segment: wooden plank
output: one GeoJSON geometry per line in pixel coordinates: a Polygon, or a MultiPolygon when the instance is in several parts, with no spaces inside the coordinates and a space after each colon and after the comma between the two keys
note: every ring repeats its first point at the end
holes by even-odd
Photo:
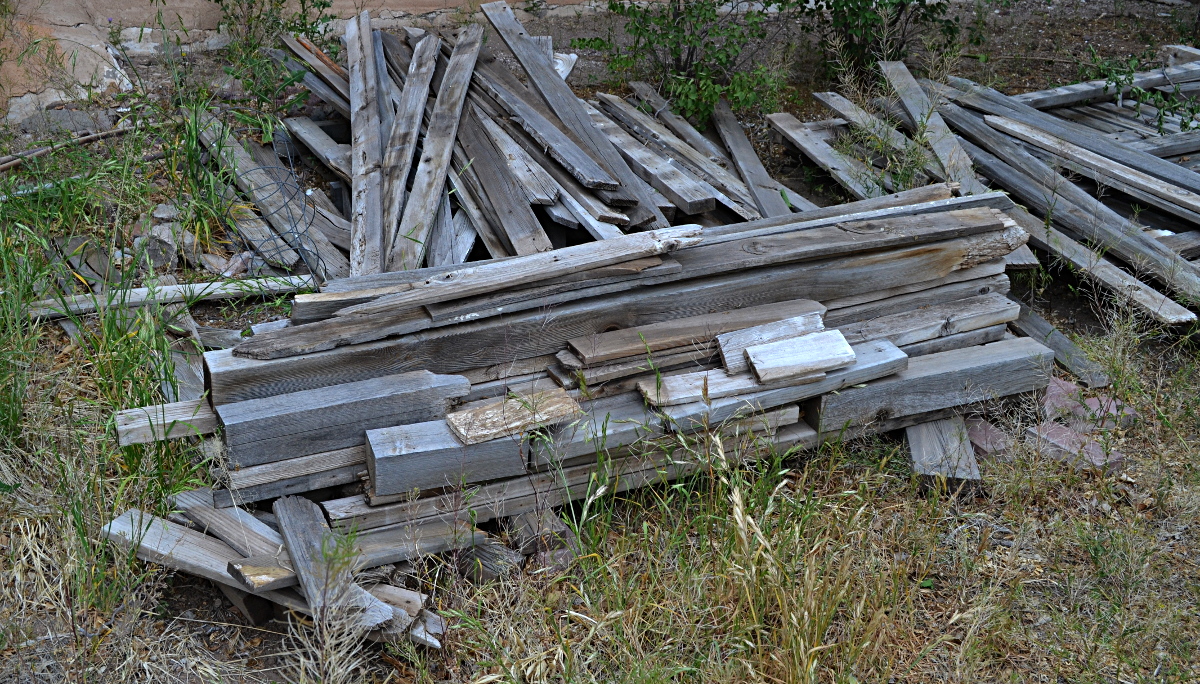
{"type": "Polygon", "coordinates": [[[668,428],[675,432],[688,432],[734,419],[743,418],[758,412],[798,402],[813,397],[841,391],[848,387],[879,378],[893,375],[908,367],[908,357],[890,342],[879,340],[853,346],[857,361],[854,365],[828,373],[819,381],[748,392],[726,397],[663,407],[662,411],[668,428]]]}
{"type": "Polygon", "coordinates": [[[445,420],[430,421],[367,431],[369,457],[367,461],[373,495],[386,495],[449,487],[456,487],[471,483],[515,477],[524,474],[526,468],[524,438],[519,435],[501,437],[468,445],[459,439],[445,420]]]}
{"type": "Polygon", "coordinates": [[[215,432],[217,427],[216,415],[205,399],[192,400],[123,410],[116,413],[114,417],[119,445],[123,446],[191,436],[199,436],[215,432]]]}
{"type": "Polygon", "coordinates": [[[749,367],[744,352],[747,348],[776,341],[818,332],[824,329],[822,319],[823,311],[815,311],[760,325],[720,334],[715,337],[723,364],[728,373],[735,374],[748,371],[749,367]]]}
{"type": "Polygon", "coordinates": [[[745,349],[744,354],[755,377],[763,384],[769,384],[796,381],[853,364],[855,360],[854,353],[839,330],[828,330],[762,344],[745,349]]]}
{"type": "Polygon", "coordinates": [[[556,424],[579,413],[581,408],[562,388],[527,394],[515,394],[511,397],[474,408],[447,413],[445,422],[463,444],[470,445],[521,433],[531,428],[556,424]]]}
{"type": "Polygon", "coordinates": [[[229,574],[227,567],[231,561],[239,560],[243,557],[226,543],[180,525],[135,509],[130,509],[105,525],[101,531],[104,538],[123,548],[135,548],[138,559],[158,564],[240,589],[242,585],[229,574]]]}
{"type": "Polygon", "coordinates": [[[939,181],[946,181],[946,175],[939,163],[929,152],[919,146],[887,122],[868,112],[846,98],[835,92],[813,93],[813,97],[853,125],[897,152],[905,153],[918,152],[925,161],[923,168],[925,174],[939,181]]]}
{"type": "Polygon", "coordinates": [[[1124,82],[1119,90],[1104,79],[1074,84],[1012,96],[1013,100],[1038,109],[1067,106],[1091,100],[1110,99],[1125,95],[1134,87],[1148,89],[1164,85],[1200,80],[1200,66],[1192,63],[1133,74],[1129,83],[1124,82]]]}
{"type": "Polygon", "coordinates": [[[229,203],[227,229],[231,230],[238,240],[261,256],[268,264],[290,270],[300,262],[301,257],[270,225],[256,214],[251,207],[238,197],[232,186],[224,186],[221,197],[229,203]]]}
{"type": "Polygon", "coordinates": [[[654,205],[638,179],[608,140],[592,123],[581,102],[563,80],[557,76],[550,62],[538,49],[505,2],[490,2],[479,6],[485,16],[528,74],[530,83],[542,96],[549,108],[579,140],[609,174],[620,182],[625,193],[638,203],[627,212],[635,225],[644,225],[651,229],[665,228],[670,225],[654,205]]]}
{"type": "Polygon", "coordinates": [[[839,328],[851,343],[870,340],[885,339],[901,347],[977,329],[1004,324],[1016,319],[1020,308],[1002,294],[995,292],[932,305],[840,325],[839,328]]]}
{"type": "Polygon", "coordinates": [[[240,554],[245,556],[277,554],[283,563],[287,563],[287,552],[283,548],[283,541],[279,533],[247,511],[235,507],[219,508],[203,505],[192,505],[182,509],[185,515],[195,523],[201,531],[221,539],[240,554]]]}
{"type": "Polygon", "coordinates": [[[778,190],[778,184],[769,175],[733,113],[727,101],[722,98],[713,111],[712,120],[723,141],[757,208],[764,217],[785,216],[791,214],[791,209],[778,190]]]}
{"type": "Polygon", "coordinates": [[[827,378],[825,372],[817,372],[783,381],[766,384],[760,382],[749,372],[731,375],[720,368],[702,371],[663,375],[659,373],[636,380],[635,386],[648,403],[660,408],[711,402],[722,399],[757,393],[771,389],[817,383],[827,378]]]}
{"type": "Polygon", "coordinates": [[[113,306],[127,308],[160,304],[278,295],[316,287],[316,283],[312,276],[289,276],[277,278],[262,278],[194,283],[114,290],[101,294],[76,295],[56,300],[45,300],[29,303],[27,311],[31,319],[53,319],[64,318],[71,314],[80,315],[95,313],[113,306]]]}
{"type": "Polygon", "coordinates": [[[382,39],[382,32],[375,28],[371,33],[372,52],[370,54],[374,61],[377,80],[376,102],[380,115],[380,124],[381,160],[383,152],[382,145],[386,142],[389,132],[393,127],[395,115],[395,106],[399,104],[401,97],[400,91],[396,83],[389,74],[382,39]]]}
{"type": "Polygon", "coordinates": [[[627,84],[635,94],[652,112],[659,120],[677,136],[696,150],[706,155],[711,162],[728,167],[730,163],[725,150],[699,132],[683,117],[671,111],[668,104],[653,87],[643,82],[635,81],[627,84]]]}
{"type": "MultiPolygon", "coordinates": [[[[595,388],[609,381],[685,367],[707,366],[715,361],[716,351],[715,346],[698,344],[663,350],[658,352],[583,368],[569,369],[564,365],[561,371],[552,365],[546,369],[558,383],[569,390],[581,386],[595,388]]],[[[563,354],[571,354],[565,349],[563,354]]]]}
{"type": "Polygon", "coordinates": [[[271,172],[258,164],[254,159],[230,134],[227,127],[209,114],[202,114],[200,122],[202,127],[199,134],[203,143],[224,168],[234,176],[238,187],[251,198],[271,227],[300,253],[314,273],[322,280],[350,275],[349,263],[345,256],[333,246],[321,231],[312,227],[312,212],[308,210],[301,193],[292,194],[280,191],[279,182],[271,172]]]}
{"type": "Polygon", "coordinates": [[[978,346],[1002,340],[1011,335],[1004,324],[997,325],[944,336],[924,341],[902,346],[901,350],[911,358],[952,350],[978,346]]]}
{"type": "Polygon", "coordinates": [[[337,144],[327,133],[308,117],[287,117],[283,122],[291,134],[298,139],[325,165],[344,179],[349,180],[352,174],[350,146],[337,144]]]}
{"type": "Polygon", "coordinates": [[[290,72],[295,73],[300,72],[304,74],[302,83],[311,93],[334,108],[340,114],[349,120],[350,114],[350,109],[348,100],[344,98],[334,89],[317,76],[309,71],[301,64],[290,58],[281,50],[268,48],[264,50],[271,58],[282,65],[290,72]]]}
{"type": "Polygon", "coordinates": [[[369,14],[366,10],[347,21],[345,37],[349,70],[352,142],[351,146],[352,188],[350,270],[352,276],[379,272],[383,270],[382,146],[378,100],[378,77],[369,14]]]}
{"type": "Polygon", "coordinates": [[[331,87],[337,92],[340,97],[348,101],[350,100],[350,88],[347,79],[335,71],[331,66],[308,50],[291,33],[283,32],[280,36],[281,41],[331,87]]]}
{"type": "Polygon", "coordinates": [[[447,192],[454,194],[460,208],[466,215],[477,235],[492,258],[504,258],[512,254],[507,245],[502,242],[497,227],[493,226],[488,217],[484,215],[482,191],[473,176],[473,170],[468,166],[469,162],[461,150],[461,146],[456,144],[455,151],[452,155],[451,166],[452,173],[448,175],[447,181],[451,187],[447,192]]]}
{"type": "Polygon", "coordinates": [[[1006,270],[1030,270],[1039,268],[1041,264],[1027,245],[1024,245],[1013,252],[1005,256],[1006,270]]]}
{"type": "Polygon", "coordinates": [[[806,420],[819,432],[833,432],[885,418],[895,418],[985,401],[1042,388],[1049,382],[1054,353],[1031,338],[1018,338],[981,346],[921,356],[910,360],[907,369],[892,376],[868,383],[865,387],[848,389],[813,400],[805,405],[806,420]]]}
{"type": "Polygon", "coordinates": [[[546,466],[589,455],[599,455],[663,435],[662,423],[648,407],[638,392],[626,392],[619,395],[581,403],[583,414],[581,418],[551,428],[548,439],[530,440],[531,462],[534,466],[546,466]]]}
{"type": "Polygon", "coordinates": [[[858,199],[863,200],[884,195],[885,191],[877,181],[874,173],[859,161],[846,156],[835,150],[825,141],[808,130],[792,115],[785,113],[769,114],[767,118],[773,128],[829,174],[852,195],[858,199]]]}
{"type": "Polygon", "coordinates": [[[976,179],[970,158],[958,143],[957,139],[906,67],[903,62],[892,62],[884,61],[879,63],[881,71],[898,96],[900,104],[912,121],[916,122],[924,140],[933,150],[950,180],[959,183],[961,194],[981,194],[989,191],[976,179]]]}
{"type": "Polygon", "coordinates": [[[417,167],[412,191],[404,208],[387,270],[404,270],[418,268],[423,260],[426,242],[444,185],[470,80],[482,39],[482,28],[472,24],[460,33],[441,84],[437,99],[429,119],[421,157],[417,167]]]}
{"type": "Polygon", "coordinates": [[[1053,349],[1056,361],[1076,375],[1084,385],[1094,388],[1108,386],[1110,381],[1103,368],[1088,358],[1085,352],[1047,321],[1023,303],[1013,302],[1018,304],[1020,312],[1019,317],[1009,323],[1016,331],[1053,349]]]}
{"type": "Polygon", "coordinates": [[[1180,155],[1185,155],[1200,151],[1200,131],[1192,131],[1146,138],[1126,143],[1129,147],[1161,158],[1174,157],[1180,155]]]}
{"type": "Polygon", "coordinates": [[[588,365],[629,357],[644,357],[647,352],[655,352],[690,345],[706,345],[720,334],[800,316],[821,316],[825,307],[814,301],[803,299],[671,320],[567,340],[568,346],[588,365]]]}
{"type": "Polygon", "coordinates": [[[980,481],[981,477],[965,424],[961,416],[929,422],[905,428],[910,450],[914,473],[939,480],[980,481]]]}
{"type": "Polygon", "coordinates": [[[398,225],[407,191],[406,184],[416,151],[427,100],[437,61],[440,39],[435,36],[427,36],[416,45],[407,72],[399,106],[388,137],[383,163],[383,216],[385,265],[390,263],[396,247],[398,225]]]}
{"type": "Polygon", "coordinates": [[[643,257],[667,253],[698,242],[699,231],[696,227],[682,226],[658,231],[628,235],[618,239],[573,246],[548,253],[540,253],[448,271],[412,285],[404,291],[382,297],[370,303],[347,308],[337,313],[344,316],[386,312],[486,293],[499,288],[540,281],[643,257]]]}
{"type": "Polygon", "coordinates": [[[216,409],[224,430],[228,460],[232,466],[244,467],[360,445],[365,441],[364,430],[439,418],[445,414],[447,399],[463,396],[469,392],[469,383],[460,376],[436,375],[423,370],[338,385],[333,387],[283,394],[278,396],[220,405],[216,409]]]}
{"type": "Polygon", "coordinates": [[[1200,231],[1194,230],[1168,235],[1166,235],[1156,238],[1159,242],[1176,252],[1183,258],[1190,260],[1200,257],[1200,231]]]}
{"type": "Polygon", "coordinates": [[[538,163],[534,161],[522,147],[489,116],[478,117],[482,125],[501,156],[507,163],[514,176],[519,182],[530,204],[545,205],[553,205],[558,198],[560,192],[557,182],[538,163]]]}
{"type": "Polygon", "coordinates": [[[332,535],[319,505],[301,497],[283,497],[275,502],[273,508],[303,595],[315,616],[339,615],[340,611],[351,611],[357,622],[368,629],[376,627],[392,619],[392,610],[384,603],[366,592],[354,582],[351,564],[331,556],[332,535]]]}
{"type": "Polygon", "coordinates": [[[213,490],[214,506],[221,508],[311,491],[317,489],[356,482],[359,474],[366,466],[366,446],[355,446],[342,449],[318,453],[250,467],[214,472],[214,478],[225,483],[226,489],[213,490]]]}
{"type": "Polygon", "coordinates": [[[516,255],[521,256],[550,251],[552,246],[525,196],[522,186],[515,178],[507,161],[496,148],[481,121],[486,115],[476,107],[470,105],[463,114],[463,120],[458,129],[458,140],[469,157],[471,166],[477,176],[497,218],[499,227],[506,237],[506,241],[516,255]]]}
{"type": "Polygon", "coordinates": [[[675,207],[687,214],[696,214],[714,210],[716,206],[716,197],[697,181],[639,142],[589,104],[585,104],[593,121],[615,146],[634,172],[670,200],[675,207]]]}

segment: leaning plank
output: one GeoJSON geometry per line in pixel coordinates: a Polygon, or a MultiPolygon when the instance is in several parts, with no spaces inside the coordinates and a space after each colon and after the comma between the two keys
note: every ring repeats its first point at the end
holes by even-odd
{"type": "Polygon", "coordinates": [[[561,388],[527,394],[520,394],[478,407],[446,414],[446,423],[461,442],[466,445],[474,445],[491,440],[521,433],[531,428],[555,424],[580,412],[580,406],[561,388]]]}
{"type": "Polygon", "coordinates": [[[292,34],[285,32],[280,35],[280,40],[344,99],[348,101],[351,99],[350,86],[346,78],[337,72],[331,65],[320,59],[301,44],[292,34]]]}
{"type": "Polygon", "coordinates": [[[125,446],[175,438],[210,434],[216,431],[217,425],[216,415],[205,399],[199,399],[124,410],[117,413],[114,418],[119,446],[125,446]]]}
{"type": "Polygon", "coordinates": [[[227,544],[217,539],[172,522],[143,512],[137,509],[130,509],[104,526],[101,530],[104,538],[126,548],[136,548],[136,556],[145,561],[154,563],[240,589],[242,585],[230,575],[227,569],[229,563],[241,559],[241,555],[227,544]]]}
{"type": "Polygon", "coordinates": [[[374,628],[392,619],[392,611],[389,606],[366,592],[354,582],[352,565],[336,557],[332,535],[320,507],[315,503],[301,497],[283,497],[275,502],[273,509],[279,522],[280,532],[285,543],[302,592],[313,614],[319,617],[339,616],[344,610],[366,629],[374,628]]]}
{"type": "Polygon", "coordinates": [[[710,161],[726,166],[730,163],[725,150],[695,129],[686,119],[671,111],[668,104],[653,87],[643,82],[635,81],[628,84],[638,98],[649,107],[655,117],[659,119],[676,135],[696,150],[708,156],[710,161]]]}
{"type": "Polygon", "coordinates": [[[373,495],[387,495],[431,489],[460,486],[471,483],[521,476],[525,471],[525,449],[522,436],[506,436],[466,445],[443,419],[367,431],[369,455],[367,462],[373,495]]]}
{"type": "Polygon", "coordinates": [[[814,301],[802,300],[739,309],[672,320],[568,340],[568,346],[588,365],[670,349],[692,344],[705,345],[717,336],[728,332],[776,322],[786,318],[821,316],[825,307],[814,301]]]}
{"type": "Polygon", "coordinates": [[[621,183],[626,194],[638,203],[630,209],[630,218],[637,225],[645,225],[650,228],[666,228],[669,223],[653,203],[644,187],[606,137],[596,128],[582,104],[569,87],[555,72],[550,62],[531,40],[512,11],[505,2],[491,2],[479,6],[485,16],[524,68],[532,85],[542,96],[549,108],[605,169],[621,183]]]}
{"type": "Polygon", "coordinates": [[[366,465],[366,446],[355,446],[244,468],[238,468],[214,474],[216,479],[225,483],[226,489],[213,489],[214,506],[222,508],[239,505],[356,482],[366,465]]]}
{"type": "Polygon", "coordinates": [[[880,196],[885,194],[874,173],[859,161],[846,156],[834,149],[824,140],[807,129],[792,114],[782,113],[768,114],[768,120],[774,129],[837,180],[840,185],[858,199],[863,200],[880,196]]]}
{"type": "Polygon", "coordinates": [[[530,204],[551,205],[555,203],[560,193],[558,184],[506,131],[489,116],[481,116],[480,121],[503,159],[504,158],[523,189],[530,204]]]}
{"type": "Polygon", "coordinates": [[[1123,80],[1120,89],[1103,79],[1074,84],[1012,96],[1013,100],[1037,109],[1044,109],[1076,104],[1091,100],[1110,99],[1124,95],[1134,88],[1149,89],[1159,86],[1200,80],[1200,65],[1192,63],[1131,74],[1130,81],[1123,80]]]}
{"type": "Polygon", "coordinates": [[[345,39],[349,69],[352,143],[351,152],[352,172],[351,176],[352,192],[350,270],[352,276],[381,272],[382,266],[383,233],[382,200],[382,150],[380,114],[378,104],[378,77],[369,14],[366,10],[347,21],[345,39]]]}
{"type": "Polygon", "coordinates": [[[348,119],[350,115],[350,109],[348,100],[344,98],[334,89],[317,76],[309,71],[300,63],[288,57],[282,50],[274,49],[263,50],[274,60],[283,65],[290,73],[304,73],[302,83],[311,93],[330,105],[340,114],[348,119]]]}
{"type": "Polygon", "coordinates": [[[725,99],[721,99],[713,111],[712,119],[734,163],[759,211],[764,217],[785,216],[791,213],[791,209],[778,190],[778,184],[769,175],[725,99]]]}
{"type": "Polygon", "coordinates": [[[282,561],[286,562],[287,554],[283,547],[283,540],[275,530],[244,509],[232,507],[220,508],[204,505],[191,505],[181,508],[184,514],[195,523],[201,531],[216,537],[228,544],[243,556],[278,554],[282,561]]]}
{"type": "Polygon", "coordinates": [[[289,276],[277,278],[263,278],[203,283],[194,283],[114,290],[101,294],[74,295],[60,300],[46,300],[30,303],[28,312],[31,319],[53,319],[93,313],[112,307],[123,307],[127,308],[151,305],[284,294],[317,287],[313,276],[289,276]]]}
{"type": "Polygon", "coordinates": [[[539,281],[644,257],[666,253],[697,243],[698,229],[690,225],[629,235],[617,239],[591,243],[448,271],[413,284],[404,291],[382,297],[370,303],[347,308],[337,313],[344,316],[388,312],[490,292],[501,288],[539,281]]]}
{"type": "Polygon", "coordinates": [[[1018,338],[975,347],[932,354],[911,359],[906,370],[891,377],[869,383],[864,387],[847,389],[835,394],[827,394],[808,403],[805,408],[806,420],[821,433],[832,432],[886,418],[895,418],[985,401],[1046,387],[1052,372],[1054,352],[1030,338],[1018,338]]]}
{"type": "Polygon", "coordinates": [[[1086,386],[1094,388],[1108,386],[1110,381],[1103,368],[1088,358],[1085,352],[1051,324],[1023,303],[1013,302],[1019,304],[1020,316],[1009,323],[1016,331],[1045,345],[1054,350],[1056,361],[1077,376],[1086,386]]]}
{"type": "Polygon", "coordinates": [[[245,467],[360,445],[365,442],[364,430],[438,418],[445,414],[447,399],[467,395],[470,385],[462,376],[436,375],[426,371],[413,371],[316,390],[310,390],[241,402],[219,405],[216,410],[224,429],[228,460],[232,466],[245,467]]]}
{"type": "Polygon", "coordinates": [[[352,175],[349,146],[336,143],[327,133],[308,117],[287,117],[283,122],[291,134],[305,144],[314,155],[329,168],[348,181],[352,175]]]}
{"type": "Polygon", "coordinates": [[[727,372],[734,374],[743,372],[749,369],[744,353],[747,348],[776,341],[818,332],[824,329],[822,318],[823,311],[811,312],[765,324],[717,335],[716,340],[719,347],[723,364],[727,372]]]}
{"type": "Polygon", "coordinates": [[[879,62],[880,69],[898,96],[903,109],[917,126],[941,163],[949,179],[960,184],[960,193],[965,194],[979,194],[989,192],[975,177],[970,158],[958,143],[956,138],[903,62],[879,62]]]}
{"type": "Polygon", "coordinates": [[[421,157],[417,167],[412,190],[404,209],[386,270],[418,269],[424,256],[425,245],[445,182],[471,75],[477,58],[482,38],[482,28],[477,25],[470,25],[460,33],[441,83],[441,87],[429,119],[421,157]]]}
{"type": "Polygon", "coordinates": [[[905,428],[912,459],[914,472],[920,475],[944,480],[977,481],[981,479],[973,448],[968,437],[966,425],[960,416],[928,422],[905,428]]]}
{"type": "Polygon", "coordinates": [[[926,160],[923,169],[927,175],[940,181],[946,181],[945,174],[939,163],[925,149],[920,147],[887,122],[868,112],[846,98],[835,92],[813,93],[814,98],[858,128],[875,138],[879,139],[892,149],[899,152],[917,151],[926,160]]]}
{"type": "Polygon", "coordinates": [[[440,39],[436,36],[427,36],[416,45],[409,65],[399,106],[389,134],[383,161],[383,220],[385,261],[390,262],[396,245],[398,224],[407,191],[406,184],[418,144],[418,139],[427,100],[437,61],[440,39]]]}
{"type": "Polygon", "coordinates": [[[745,349],[744,354],[755,376],[760,383],[767,384],[796,381],[802,378],[824,373],[853,364],[855,360],[854,352],[840,331],[829,330],[767,343],[745,349]]]}

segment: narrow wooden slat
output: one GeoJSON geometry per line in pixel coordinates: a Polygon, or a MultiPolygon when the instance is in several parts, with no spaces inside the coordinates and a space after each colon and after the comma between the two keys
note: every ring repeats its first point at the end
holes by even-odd
{"type": "Polygon", "coordinates": [[[349,72],[352,140],[351,155],[351,172],[352,195],[350,268],[352,276],[379,272],[383,269],[382,146],[378,102],[378,77],[369,14],[365,11],[347,21],[345,39],[349,72]]]}
{"type": "Polygon", "coordinates": [[[395,115],[395,107],[399,104],[401,95],[396,83],[389,74],[382,39],[382,32],[375,28],[371,34],[372,49],[371,56],[374,60],[377,82],[376,101],[380,116],[380,126],[381,160],[384,153],[383,146],[386,142],[389,132],[393,126],[395,115]]]}
{"type": "Polygon", "coordinates": [[[74,295],[60,300],[45,300],[30,303],[27,312],[31,319],[54,319],[66,317],[70,314],[81,315],[93,313],[112,307],[124,307],[128,308],[151,305],[285,294],[316,287],[316,282],[312,276],[289,276],[278,278],[260,278],[201,283],[194,283],[114,290],[101,294],[74,295]]]}
{"type": "Polygon", "coordinates": [[[923,476],[947,480],[977,481],[981,479],[973,448],[968,437],[966,425],[961,417],[956,417],[919,424],[906,429],[914,472],[923,476]]]}
{"type": "Polygon", "coordinates": [[[217,425],[216,416],[205,398],[168,404],[163,404],[119,411],[114,417],[119,445],[124,446],[182,437],[210,434],[216,431],[217,425]]]}
{"type": "Polygon", "coordinates": [[[1016,331],[1053,349],[1056,361],[1079,378],[1082,383],[1091,388],[1106,387],[1111,383],[1103,368],[1088,358],[1085,352],[1047,321],[1023,303],[1013,302],[1019,305],[1019,317],[1009,323],[1016,331]]]}
{"type": "Polygon", "coordinates": [[[212,506],[200,505],[192,505],[181,508],[187,517],[196,523],[200,530],[218,538],[228,544],[243,556],[278,554],[281,561],[286,562],[287,554],[283,547],[283,540],[277,532],[247,511],[232,507],[218,509],[212,506]]]}
{"type": "Polygon", "coordinates": [[[779,388],[813,384],[826,379],[825,372],[816,372],[800,377],[794,377],[782,382],[761,383],[749,372],[732,375],[721,369],[711,369],[687,373],[671,374],[660,377],[657,373],[652,377],[636,380],[635,385],[647,402],[661,409],[674,406],[713,402],[722,399],[733,398],[779,388]]]}
{"type": "Polygon", "coordinates": [[[828,143],[808,130],[792,115],[785,113],[768,114],[768,120],[774,129],[832,176],[854,197],[863,200],[884,195],[884,191],[877,181],[874,174],[865,165],[834,150],[828,143]]]}
{"type": "Polygon", "coordinates": [[[903,134],[881,119],[860,107],[846,98],[835,92],[813,93],[814,98],[846,120],[869,135],[882,141],[892,149],[899,152],[918,151],[925,160],[923,169],[926,174],[940,181],[946,181],[945,172],[928,151],[918,146],[903,134]]]}
{"type": "Polygon", "coordinates": [[[320,59],[306,48],[290,33],[284,32],[280,34],[281,41],[331,87],[345,100],[350,101],[350,90],[348,81],[325,62],[320,59]]]}
{"type": "Polygon", "coordinates": [[[1152,137],[1126,143],[1129,147],[1163,158],[1189,154],[1200,151],[1200,131],[1192,131],[1152,137]]]}
{"type": "Polygon", "coordinates": [[[320,161],[343,178],[349,180],[352,174],[350,148],[346,145],[339,145],[322,129],[308,117],[287,117],[283,122],[291,134],[307,146],[320,161]]]}
{"type": "Polygon", "coordinates": [[[931,305],[851,323],[839,325],[839,329],[851,343],[880,339],[885,339],[903,347],[936,338],[1006,323],[1016,319],[1020,308],[1002,294],[993,292],[987,294],[931,305]]]}
{"type": "Polygon", "coordinates": [[[264,50],[272,59],[281,64],[289,71],[293,73],[301,72],[304,74],[302,83],[311,93],[330,105],[340,114],[348,119],[350,115],[350,108],[348,100],[340,95],[335,89],[327,84],[320,78],[306,69],[302,64],[290,58],[281,50],[268,48],[264,50]]]}
{"type": "Polygon", "coordinates": [[[530,204],[547,205],[554,204],[560,193],[558,185],[546,171],[526,153],[524,149],[489,116],[480,116],[480,121],[501,156],[508,164],[511,171],[519,181],[530,204]]]}
{"type": "Polygon", "coordinates": [[[1119,89],[1103,79],[1074,84],[1012,96],[1013,100],[1038,109],[1066,106],[1091,100],[1110,99],[1126,94],[1133,88],[1149,89],[1158,86],[1200,80],[1200,65],[1191,64],[1182,65],[1135,73],[1128,82],[1124,82],[1119,89]]]}
{"type": "Polygon", "coordinates": [[[388,265],[388,270],[414,269],[420,267],[425,251],[425,246],[443,189],[470,80],[482,39],[482,28],[473,24],[460,33],[429,119],[427,131],[411,194],[404,208],[388,265]]]}
{"type": "Polygon", "coordinates": [[[791,209],[785,201],[777,188],[778,184],[770,177],[726,100],[721,99],[713,111],[712,119],[734,163],[759,211],[764,217],[785,216],[791,213],[791,209]]]}
{"type": "Polygon", "coordinates": [[[724,366],[727,372],[733,374],[745,372],[749,369],[744,352],[747,348],[776,341],[818,332],[824,329],[822,318],[823,310],[809,313],[718,335],[716,339],[724,366]]]}
{"type": "Polygon", "coordinates": [[[383,212],[385,265],[390,264],[396,244],[398,226],[407,190],[405,186],[418,144],[418,139],[441,40],[435,36],[427,36],[415,47],[407,72],[399,106],[391,129],[389,133],[383,163],[383,212]]]}
{"type": "Polygon", "coordinates": [[[710,161],[725,166],[730,164],[726,151],[700,133],[686,119],[671,111],[667,102],[647,83],[635,81],[628,84],[635,94],[644,104],[649,106],[654,116],[661,120],[672,132],[696,150],[708,156],[710,161]]]}
{"type": "Polygon", "coordinates": [[[958,143],[956,138],[902,61],[901,62],[879,62],[880,69],[899,97],[901,106],[924,134],[925,141],[930,145],[950,180],[959,183],[961,194],[980,194],[988,191],[975,177],[970,158],[958,143]]]}
{"type": "Polygon", "coordinates": [[[155,563],[240,589],[242,585],[230,575],[227,569],[229,562],[242,559],[241,555],[226,543],[183,526],[143,512],[137,509],[130,509],[104,526],[101,531],[106,539],[125,548],[136,548],[136,556],[145,561],[155,563]]]}

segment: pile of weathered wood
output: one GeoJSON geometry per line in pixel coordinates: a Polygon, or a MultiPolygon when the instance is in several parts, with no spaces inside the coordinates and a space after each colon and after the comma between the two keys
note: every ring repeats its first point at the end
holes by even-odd
{"type": "MultiPolygon", "coordinates": [[[[550,50],[526,34],[503,2],[482,10],[528,74],[528,87],[487,60],[477,62],[481,30],[470,25],[452,37],[409,32],[410,49],[358,17],[347,27],[349,151],[316,142],[312,126],[291,122],[290,129],[351,183],[348,265],[314,270],[320,291],[295,297],[290,324],[205,352],[203,398],[122,411],[115,419],[121,444],[202,437],[212,457],[214,486],[176,496],[170,519],[128,510],[106,527],[107,538],[136,548],[140,557],[213,580],[250,616],[264,613],[264,601],[309,614],[343,607],[375,635],[435,645],[443,624],[411,589],[397,587],[397,563],[458,549],[461,570],[474,577],[496,576],[536,553],[542,563],[562,563],[577,543],[549,511],[605,487],[612,492],[668,481],[709,466],[674,447],[688,441],[728,461],[865,434],[907,429],[916,472],[944,485],[980,479],[969,437],[985,429],[962,418],[993,400],[1045,389],[1056,357],[1094,385],[1107,382],[1063,336],[1009,298],[1006,269],[1028,263],[1022,210],[1000,192],[965,193],[956,160],[930,160],[954,181],[820,209],[772,181],[735,121],[721,108],[714,118],[722,142],[707,139],[645,88],[635,89],[649,114],[618,98],[600,96],[594,107],[576,98],[554,70],[550,50]],[[546,240],[547,226],[573,221],[594,239],[546,240]],[[353,531],[351,549],[332,549],[330,530],[353,531]],[[507,530],[511,550],[480,529],[507,530]],[[490,258],[470,246],[477,235],[490,258]],[[1008,326],[1039,338],[1014,337],[1008,326]]],[[[299,43],[328,90],[336,87],[334,66],[299,43]]],[[[1107,467],[1080,447],[1055,453],[1083,467],[1107,467]]],[[[237,157],[240,145],[217,146],[237,157]]]]}

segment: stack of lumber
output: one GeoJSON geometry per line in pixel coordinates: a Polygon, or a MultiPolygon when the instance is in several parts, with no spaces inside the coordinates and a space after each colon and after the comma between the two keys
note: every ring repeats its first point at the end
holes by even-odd
{"type": "Polygon", "coordinates": [[[1198,122],[1163,113],[1123,97],[1130,88],[1160,89],[1173,96],[1186,96],[1190,84],[1200,83],[1200,53],[1180,47],[1182,63],[1133,76],[1131,84],[1122,91],[1102,80],[1011,96],[958,77],[941,84],[914,79],[902,62],[882,62],[879,66],[894,99],[857,104],[836,93],[821,93],[816,96],[840,118],[804,125],[785,113],[769,116],[777,135],[832,174],[852,194],[863,197],[883,193],[887,175],[849,154],[836,140],[855,129],[899,150],[926,141],[927,176],[958,181],[966,193],[984,192],[984,184],[1007,191],[1022,206],[1009,215],[1030,233],[1030,245],[1106,290],[1111,299],[1165,325],[1191,324],[1197,317],[1190,309],[1200,298],[1200,180],[1188,155],[1200,150],[1200,135],[1191,130],[1198,122]]]}
{"type": "MultiPolygon", "coordinates": [[[[669,481],[709,467],[675,455],[679,439],[716,443],[727,462],[864,434],[908,430],[915,471],[939,483],[979,480],[963,417],[993,400],[1044,390],[1056,361],[1099,384],[1104,380],[1053,328],[1009,298],[1008,269],[1021,262],[1030,228],[1009,196],[980,186],[956,147],[935,145],[929,164],[951,181],[819,209],[771,179],[725,106],[714,114],[715,138],[701,134],[642,83],[632,89],[653,114],[612,96],[583,103],[567,88],[544,43],[525,35],[504,3],[490,3],[483,12],[526,71],[528,86],[504,72],[481,48],[478,26],[441,36],[412,30],[404,40],[372,31],[365,13],[349,23],[344,77],[312,45],[288,41],[332,99],[343,89],[354,141],[345,149],[328,146],[322,160],[341,169],[352,190],[346,271],[313,269],[318,291],[295,296],[290,322],[203,354],[203,397],[121,411],[114,420],[121,445],[203,436],[220,444],[209,488],[180,493],[168,518],[128,510],[106,527],[106,537],[157,563],[212,580],[251,613],[267,603],[316,615],[333,608],[349,612],[377,637],[436,645],[441,620],[409,588],[369,583],[353,571],[404,563],[427,554],[458,553],[456,566],[478,579],[498,575],[530,553],[557,564],[578,548],[571,535],[515,534],[516,550],[500,550],[490,531],[523,528],[605,485],[612,493],[669,481]],[[591,239],[541,240],[564,217],[573,216],[591,239]],[[339,565],[326,553],[353,529],[339,565]]],[[[292,121],[288,129],[316,151],[310,124],[292,121]]]]}

